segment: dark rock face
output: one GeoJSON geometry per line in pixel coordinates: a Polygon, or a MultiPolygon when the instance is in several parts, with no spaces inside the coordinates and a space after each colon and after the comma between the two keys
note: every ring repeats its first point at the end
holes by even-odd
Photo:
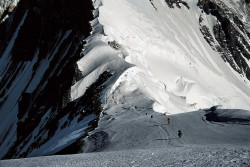
{"type": "Polygon", "coordinates": [[[189,9],[190,8],[188,4],[188,3],[183,0],[165,0],[165,1],[168,5],[170,8],[174,8],[174,4],[175,5],[179,8],[181,8],[181,4],[185,6],[189,9]]]}
{"type": "MultiPolygon", "coordinates": [[[[82,77],[80,72],[77,67],[76,61],[80,59],[82,55],[80,54],[84,46],[84,40],[89,34],[91,30],[89,21],[93,19],[92,12],[93,8],[91,0],[73,0],[69,1],[63,0],[21,0],[8,19],[5,20],[0,26],[0,57],[3,64],[0,68],[1,79],[0,82],[0,115],[3,119],[9,119],[10,121],[4,124],[6,128],[0,131],[0,147],[6,149],[0,156],[6,159],[13,158],[28,157],[33,150],[38,149],[52,138],[57,133],[61,130],[69,127],[74,119],[79,123],[87,116],[91,114],[96,116],[88,121],[98,120],[99,113],[102,111],[99,95],[103,89],[102,84],[112,75],[107,72],[103,73],[100,77],[86,92],[84,96],[70,103],[70,89],[73,84],[82,77]],[[14,141],[9,138],[16,138],[14,141]],[[82,113],[83,109],[86,112],[82,113]]],[[[97,124],[89,123],[89,127],[83,132],[82,136],[93,129],[97,124]]]]}
{"type": "Polygon", "coordinates": [[[109,143],[108,137],[109,137],[107,132],[103,131],[100,131],[90,136],[89,137],[88,139],[90,144],[89,145],[86,152],[98,152],[105,148],[109,143]]]}
{"type": "Polygon", "coordinates": [[[152,0],[149,0],[152,6],[157,10],[157,9],[154,4],[152,0]]]}
{"type": "Polygon", "coordinates": [[[202,24],[203,19],[202,16],[200,17],[201,31],[204,35],[204,36],[207,41],[212,47],[212,48],[220,53],[225,62],[229,63],[233,69],[243,76],[246,76],[247,79],[250,80],[250,68],[245,60],[250,60],[250,46],[248,41],[250,40],[250,34],[247,30],[244,25],[238,17],[237,15],[232,12],[224,5],[215,3],[217,1],[209,0],[199,0],[198,5],[206,14],[210,14],[216,17],[217,23],[213,28],[213,32],[209,32],[208,28],[202,24]],[[212,37],[211,33],[213,33],[215,38],[212,37]]]}
{"type": "MultiPolygon", "coordinates": [[[[81,122],[86,117],[94,113],[95,118],[88,122],[88,127],[84,131],[82,136],[85,137],[88,132],[94,130],[95,126],[96,128],[99,117],[100,112],[102,111],[100,98],[100,94],[103,90],[105,81],[113,75],[108,72],[104,72],[104,73],[100,75],[99,79],[88,88],[83,96],[76,100],[72,102],[68,103],[66,107],[62,109],[54,110],[51,114],[49,119],[45,122],[43,127],[40,127],[38,135],[33,138],[35,138],[34,142],[30,145],[26,151],[19,155],[18,154],[19,147],[30,140],[30,135],[34,129],[29,126],[35,127],[39,124],[36,122],[29,123],[31,120],[35,119],[39,122],[43,114],[41,114],[39,118],[36,114],[30,116],[23,122],[18,122],[18,127],[17,132],[20,137],[5,156],[4,158],[8,159],[13,157],[13,155],[21,157],[27,157],[31,151],[38,148],[50,140],[54,136],[56,131],[66,129],[70,126],[75,126],[71,123],[77,118],[77,123],[81,122]],[[67,118],[60,127],[59,125],[59,121],[63,118],[67,118]],[[48,132],[48,136],[44,137],[44,132],[48,132]]],[[[61,150],[61,154],[70,154],[79,153],[81,146],[77,149],[74,145],[79,146],[80,137],[78,140],[66,149],[61,150]]],[[[60,155],[60,153],[54,152],[60,155]]]]}

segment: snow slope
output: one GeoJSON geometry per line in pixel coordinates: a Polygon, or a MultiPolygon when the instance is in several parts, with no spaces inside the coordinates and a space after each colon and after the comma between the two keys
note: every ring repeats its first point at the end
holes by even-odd
{"type": "MultiPolygon", "coordinates": [[[[116,92],[123,92],[112,101],[107,102],[107,105],[112,106],[116,103],[126,102],[123,99],[126,93],[130,94],[137,89],[148,98],[154,102],[153,106],[155,111],[163,113],[179,113],[219,105],[223,108],[250,109],[249,100],[250,91],[249,86],[249,82],[245,78],[234,72],[234,70],[224,62],[220,55],[211,48],[204,38],[199,28],[199,18],[201,12],[197,5],[197,0],[187,2],[191,8],[189,9],[184,6],[180,9],[178,8],[170,9],[163,0],[153,0],[154,8],[148,0],[135,1],[125,0],[100,0],[94,2],[99,15],[92,23],[94,30],[93,34],[90,38],[85,50],[86,56],[81,59],[78,64],[85,78],[72,87],[72,99],[75,99],[84,94],[86,87],[92,83],[93,78],[108,68],[116,72],[124,70],[123,66],[119,64],[123,59],[134,67],[127,69],[112,86],[105,96],[110,97],[116,92]],[[107,40],[115,40],[122,45],[123,49],[118,51],[114,50],[107,45],[107,40]],[[118,71],[116,65],[120,66],[118,71]]],[[[211,29],[217,19],[212,16],[206,16],[207,23],[211,29]]]]}
{"type": "MultiPolygon", "coordinates": [[[[89,42],[85,49],[86,56],[81,59],[78,64],[85,78],[79,83],[72,87],[72,98],[78,98],[74,94],[75,90],[84,90],[90,80],[86,71],[94,65],[88,66],[90,55],[97,62],[96,57],[100,56],[98,63],[102,62],[107,63],[103,60],[107,57],[106,53],[111,48],[107,45],[107,41],[115,40],[122,45],[122,50],[113,50],[111,55],[124,59],[129,64],[134,65],[121,73],[116,81],[112,82],[103,97],[103,112],[97,129],[90,134],[85,143],[84,152],[107,151],[117,151],[135,149],[151,149],[157,147],[175,147],[192,145],[194,150],[201,146],[205,146],[211,149],[221,144],[226,150],[228,146],[242,145],[249,146],[249,125],[212,124],[203,120],[205,112],[199,109],[209,108],[215,106],[226,109],[245,109],[244,117],[248,117],[250,108],[249,101],[249,81],[242,77],[223,61],[220,55],[211,48],[204,38],[199,28],[199,17],[201,13],[196,0],[188,2],[190,9],[185,7],[170,9],[163,0],[153,0],[154,7],[148,0],[103,0],[94,2],[98,16],[95,21],[93,35],[89,37],[89,42]],[[182,130],[185,135],[181,140],[176,139],[178,129],[182,130]],[[102,52],[97,52],[98,56],[94,55],[95,47],[99,48],[101,42],[102,52]],[[170,126],[166,125],[167,115],[174,121],[170,126]],[[200,110],[189,114],[171,115],[178,113],[183,113],[200,110]],[[96,36],[97,30],[101,35],[96,36]]],[[[205,16],[207,24],[211,29],[217,20],[212,16],[205,16]]],[[[117,74],[117,68],[109,63],[109,69],[117,74]]],[[[237,117],[237,113],[243,110],[235,110],[231,117],[237,117]]],[[[227,116],[229,110],[222,111],[227,116]]]]}
{"type": "MultiPolygon", "coordinates": [[[[128,110],[119,117],[115,117],[115,120],[106,121],[114,135],[109,136],[111,144],[104,147],[106,151],[96,150],[101,152],[79,154],[77,155],[54,156],[33,158],[14,160],[4,160],[0,162],[0,167],[31,166],[80,166],[240,166],[245,167],[249,166],[250,160],[249,134],[250,126],[237,123],[220,123],[210,122],[203,119],[205,112],[201,111],[192,112],[168,116],[162,114],[150,113],[155,116],[152,118],[143,112],[128,110]],[[177,129],[182,129],[183,135],[181,139],[177,138],[177,129]],[[167,124],[167,117],[171,117],[171,121],[170,125],[167,124]],[[134,119],[128,119],[130,114],[134,119]],[[118,149],[114,145],[124,149],[118,149]]],[[[240,111],[246,115],[248,111],[240,111]]],[[[104,139],[99,136],[95,139],[104,139]]],[[[99,144],[98,148],[101,148],[99,144]]]]}
{"type": "Polygon", "coordinates": [[[27,159],[7,161],[0,161],[0,165],[4,167],[11,167],[22,166],[31,167],[36,166],[43,167],[66,166],[71,167],[84,166],[88,167],[105,166],[109,167],[124,166],[147,166],[151,167],[156,166],[218,166],[229,166],[227,167],[239,166],[246,167],[249,163],[249,149],[243,148],[226,148],[218,147],[214,148],[204,147],[195,147],[197,148],[189,147],[176,147],[174,148],[161,149],[157,148],[149,150],[138,150],[124,151],[93,153],[73,155],[61,156],[42,157],[27,159]]]}

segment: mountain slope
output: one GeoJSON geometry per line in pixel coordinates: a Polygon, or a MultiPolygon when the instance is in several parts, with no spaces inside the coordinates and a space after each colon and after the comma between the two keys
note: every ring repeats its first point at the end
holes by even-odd
{"type": "MultiPolygon", "coordinates": [[[[205,120],[204,111],[192,112],[168,116],[172,119],[170,125],[167,124],[167,115],[155,114],[153,118],[142,112],[128,111],[121,117],[115,117],[116,119],[112,121],[110,119],[109,126],[113,129],[111,135],[107,135],[105,147],[101,147],[101,143],[95,142],[99,146],[97,152],[74,155],[54,156],[32,158],[24,159],[0,161],[0,165],[4,167],[26,166],[76,166],[238,166],[247,167],[250,162],[249,133],[250,128],[249,124],[250,118],[246,111],[231,111],[231,117],[239,112],[246,117],[248,117],[248,125],[234,122],[221,123],[211,122],[205,120]],[[183,133],[182,138],[178,139],[177,131],[180,127],[183,133]],[[134,119],[129,118],[131,113],[134,119]],[[112,140],[108,145],[108,139],[112,140]]],[[[100,134],[106,134],[103,132],[92,138],[100,141],[104,139],[100,134]]],[[[227,111],[221,110],[217,113],[227,113],[227,111]]]]}
{"type": "Polygon", "coordinates": [[[82,77],[75,62],[83,56],[80,53],[83,46],[83,41],[89,34],[91,30],[89,22],[93,18],[91,10],[93,5],[91,1],[82,2],[77,0],[69,2],[63,1],[23,1],[18,2],[18,5],[8,17],[4,19],[0,26],[1,33],[0,48],[1,55],[0,62],[0,112],[1,116],[0,121],[0,158],[14,158],[27,157],[35,150],[34,155],[47,155],[53,154],[66,147],[93,128],[91,121],[97,119],[100,105],[93,106],[93,102],[84,100],[95,94],[96,96],[100,93],[95,89],[105,82],[109,75],[105,74],[88,90],[89,94],[84,96],[80,99],[70,102],[70,86],[82,77]],[[87,107],[98,110],[94,112],[88,110],[82,114],[82,110],[87,107]],[[42,146],[48,149],[39,148],[42,146]],[[66,137],[71,134],[71,138],[66,137]]]}
{"type": "MultiPolygon", "coordinates": [[[[177,135],[177,130],[181,129],[188,134],[182,143],[178,141],[169,144],[176,146],[180,144],[221,144],[230,145],[239,144],[248,145],[249,141],[247,133],[249,126],[244,130],[236,126],[234,131],[227,132],[227,126],[221,129],[208,125],[203,128],[201,123],[193,124],[195,117],[203,112],[202,110],[188,118],[184,115],[182,119],[174,119],[175,125],[169,130],[165,124],[168,118],[164,115],[156,114],[155,111],[166,114],[180,113],[218,106],[240,112],[234,109],[245,109],[249,115],[249,82],[246,76],[242,76],[223,60],[221,53],[213,49],[206,39],[199,20],[201,16],[206,17],[205,23],[211,28],[220,22],[212,15],[205,15],[200,8],[197,1],[187,2],[188,6],[182,4],[179,9],[173,4],[174,8],[169,8],[169,4],[163,1],[136,1],[122,0],[118,1],[104,0],[95,2],[95,6],[98,12],[98,19],[94,20],[94,33],[89,38],[90,44],[85,47],[93,49],[85,51],[86,55],[78,63],[79,68],[86,77],[88,73],[97,76],[100,71],[91,70],[92,74],[86,70],[99,63],[104,62],[103,69],[109,69],[120,76],[108,89],[102,98],[104,107],[98,127],[86,138],[84,152],[109,151],[156,147],[160,145],[155,139],[167,139],[177,135]],[[111,50],[107,42],[115,39],[123,48],[119,50],[113,50],[112,54],[124,59],[129,64],[135,65],[120,74],[115,65],[111,63],[106,67],[106,61],[102,60],[106,57],[106,52],[111,50]],[[199,135],[206,131],[208,136],[194,139],[199,135]],[[93,64],[91,64],[88,57],[95,57],[93,64]],[[95,48],[101,49],[97,53],[95,48]]],[[[82,95],[73,93],[79,92],[87,87],[89,80],[83,80],[72,88],[72,98],[82,95]]],[[[202,118],[201,114],[198,119],[202,118]]]]}
{"type": "Polygon", "coordinates": [[[44,2],[38,1],[26,3],[20,0],[17,10],[1,26],[1,31],[5,32],[12,27],[10,33],[5,36],[1,42],[7,44],[2,48],[1,67],[1,116],[1,158],[14,158],[47,155],[55,154],[75,142],[81,144],[74,153],[79,152],[112,151],[134,149],[152,149],[156,147],[170,147],[196,145],[193,149],[197,151],[197,145],[216,144],[232,145],[249,145],[248,135],[249,125],[241,125],[241,117],[236,117],[236,126],[226,124],[221,127],[202,120],[205,116],[204,110],[208,108],[214,109],[223,108],[225,113],[232,110],[240,113],[244,111],[244,116],[248,116],[250,107],[249,70],[249,40],[247,16],[245,11],[241,12],[240,8],[250,4],[235,5],[232,9],[231,3],[224,1],[139,0],[98,0],[92,1],[95,10],[91,11],[90,1],[86,4],[75,1],[69,4],[63,1],[57,2],[44,2]],[[181,140],[162,143],[161,139],[177,138],[177,129],[182,129],[185,137],[181,140]],[[95,18],[90,22],[92,29],[89,36],[85,39],[89,30],[89,20],[92,11],[95,18]],[[165,125],[167,115],[172,118],[174,123],[172,127],[165,125]],[[116,41],[122,48],[114,49],[107,41],[116,41]],[[172,115],[191,111],[197,112],[186,114],[172,115]],[[81,13],[84,5],[88,14],[81,13]],[[54,11],[52,19],[49,11],[54,11]],[[233,132],[227,130],[229,125],[233,132]],[[209,133],[203,135],[204,130],[209,133]],[[23,44],[23,39],[28,42],[23,44]],[[224,22],[228,24],[224,28],[224,22]],[[33,34],[30,38],[29,33],[33,34]]]}
{"type": "MultiPolygon", "coordinates": [[[[98,8],[99,14],[98,18],[93,25],[100,27],[97,21],[102,25],[104,34],[96,36],[90,37],[91,43],[89,44],[91,49],[95,46],[99,47],[99,43],[103,42],[107,43],[110,40],[115,40],[122,45],[123,49],[114,51],[118,57],[123,58],[126,62],[135,66],[125,71],[111,88],[106,96],[110,97],[117,92],[118,99],[114,99],[114,103],[120,103],[125,102],[122,98],[124,93],[132,93],[136,90],[141,92],[150,99],[154,101],[154,110],[169,113],[175,113],[184,112],[196,109],[207,108],[217,105],[221,105],[225,108],[230,108],[249,109],[249,82],[247,77],[238,73],[223,60],[223,56],[217,51],[214,50],[205,39],[199,20],[202,14],[202,10],[197,5],[199,1],[193,1],[188,3],[189,8],[184,5],[180,8],[170,8],[166,2],[162,1],[143,1],[139,2],[123,1],[107,1],[95,1],[98,5],[102,5],[98,8]],[[128,86],[132,90],[118,94],[126,89],[128,86]]],[[[89,73],[88,69],[93,69],[93,65],[87,66],[88,62],[88,49],[86,52],[87,56],[82,58],[78,63],[80,69],[85,76],[89,73]]],[[[219,21],[213,15],[206,15],[206,25],[212,26],[219,21]]],[[[72,92],[81,91],[87,86],[81,80],[82,86],[79,85],[72,87],[72,92]]],[[[93,54],[101,60],[100,52],[90,52],[93,54]]],[[[72,93],[72,99],[79,97],[81,94],[72,93]]],[[[102,51],[111,50],[107,44],[105,50],[102,46],[102,51]]],[[[249,62],[246,57],[242,57],[247,62],[249,62]]]]}

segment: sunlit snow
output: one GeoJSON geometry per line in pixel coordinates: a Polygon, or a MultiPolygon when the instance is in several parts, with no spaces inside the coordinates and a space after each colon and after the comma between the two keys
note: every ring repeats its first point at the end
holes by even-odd
{"type": "MultiPolygon", "coordinates": [[[[94,26],[94,32],[86,47],[88,51],[86,56],[81,59],[78,64],[85,78],[72,87],[72,99],[75,99],[83,95],[86,89],[102,71],[109,69],[117,70],[117,65],[124,60],[128,63],[134,65],[122,74],[118,80],[113,85],[107,96],[111,98],[113,91],[123,91],[130,93],[135,90],[140,91],[155,102],[154,107],[155,111],[163,113],[179,113],[220,105],[225,108],[250,109],[249,100],[250,91],[249,84],[244,82],[244,78],[232,71],[231,67],[227,66],[219,54],[213,50],[205,40],[199,29],[199,16],[201,12],[197,5],[198,0],[189,1],[190,10],[185,7],[172,9],[168,7],[164,0],[153,0],[155,9],[148,0],[135,1],[131,0],[104,0],[100,1],[95,1],[96,6],[102,4],[99,8],[99,15],[96,20],[103,26],[104,35],[101,28],[96,28],[100,27],[98,23],[92,24],[94,26]],[[115,40],[122,45],[122,50],[113,50],[106,42],[110,40],[115,40]],[[184,99],[185,105],[178,104],[184,99]],[[99,35],[95,35],[98,30],[99,35]]],[[[211,31],[216,19],[212,16],[206,16],[207,24],[211,31]]],[[[107,103],[107,105],[112,105],[117,102],[121,103],[123,96],[112,102],[107,103]]],[[[118,65],[120,69],[123,70],[122,65],[118,65]]]]}

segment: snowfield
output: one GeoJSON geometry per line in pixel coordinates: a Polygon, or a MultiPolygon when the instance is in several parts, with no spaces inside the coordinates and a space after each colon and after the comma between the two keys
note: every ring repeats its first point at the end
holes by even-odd
{"type": "MultiPolygon", "coordinates": [[[[53,156],[0,161],[0,167],[12,167],[21,166],[30,167],[37,166],[41,167],[56,166],[74,167],[81,166],[159,166],[236,166],[247,167],[250,163],[250,141],[249,136],[250,126],[250,119],[247,124],[239,122],[227,122],[222,123],[206,121],[204,114],[209,113],[202,110],[183,114],[169,115],[158,114],[153,111],[147,114],[144,112],[131,109],[122,114],[113,115],[113,120],[110,115],[103,116],[102,120],[106,120],[106,126],[102,124],[98,127],[104,127],[105,131],[100,131],[89,137],[85,150],[96,153],[88,153],[73,155],[53,156]],[[178,128],[182,130],[182,138],[178,138],[177,133],[178,128]],[[169,126],[167,122],[167,118],[172,119],[169,126]]],[[[239,111],[243,114],[249,114],[249,111],[239,111]]]]}
{"type": "Polygon", "coordinates": [[[36,166],[43,167],[57,167],[61,166],[74,167],[84,167],[82,166],[91,167],[101,166],[106,167],[129,166],[137,167],[138,166],[152,167],[153,166],[170,166],[174,167],[179,166],[222,166],[233,167],[238,166],[245,167],[249,166],[250,161],[249,158],[250,149],[238,147],[240,148],[211,147],[190,147],[189,146],[185,147],[157,148],[151,149],[143,149],[124,151],[106,152],[72,155],[31,158],[19,160],[5,161],[0,161],[0,165],[4,167],[14,167],[19,166],[32,167],[36,166]]]}
{"type": "Polygon", "coordinates": [[[199,18],[201,14],[206,20],[202,22],[212,30],[216,20],[213,16],[202,14],[197,5],[198,0],[187,0],[190,9],[182,5],[181,9],[177,8],[169,8],[164,0],[152,0],[152,4],[147,0],[93,0],[96,19],[91,22],[93,29],[91,36],[87,38],[83,52],[85,56],[77,63],[84,77],[71,87],[71,97],[72,101],[82,96],[90,85],[95,82],[104,71],[108,71],[113,74],[113,79],[106,82],[107,86],[102,95],[103,112],[101,114],[98,126],[85,140],[84,154],[32,158],[16,160],[8,160],[0,161],[0,167],[31,166],[250,166],[250,83],[245,76],[240,75],[224,62],[219,53],[215,52],[206,41],[200,31],[199,18]],[[122,48],[117,50],[109,46],[108,41],[118,41],[122,48]],[[217,119],[208,120],[208,113],[215,115],[217,119]],[[180,139],[177,134],[177,130],[181,130],[183,135],[180,139]],[[169,125],[167,118],[172,119],[169,125]]]}

